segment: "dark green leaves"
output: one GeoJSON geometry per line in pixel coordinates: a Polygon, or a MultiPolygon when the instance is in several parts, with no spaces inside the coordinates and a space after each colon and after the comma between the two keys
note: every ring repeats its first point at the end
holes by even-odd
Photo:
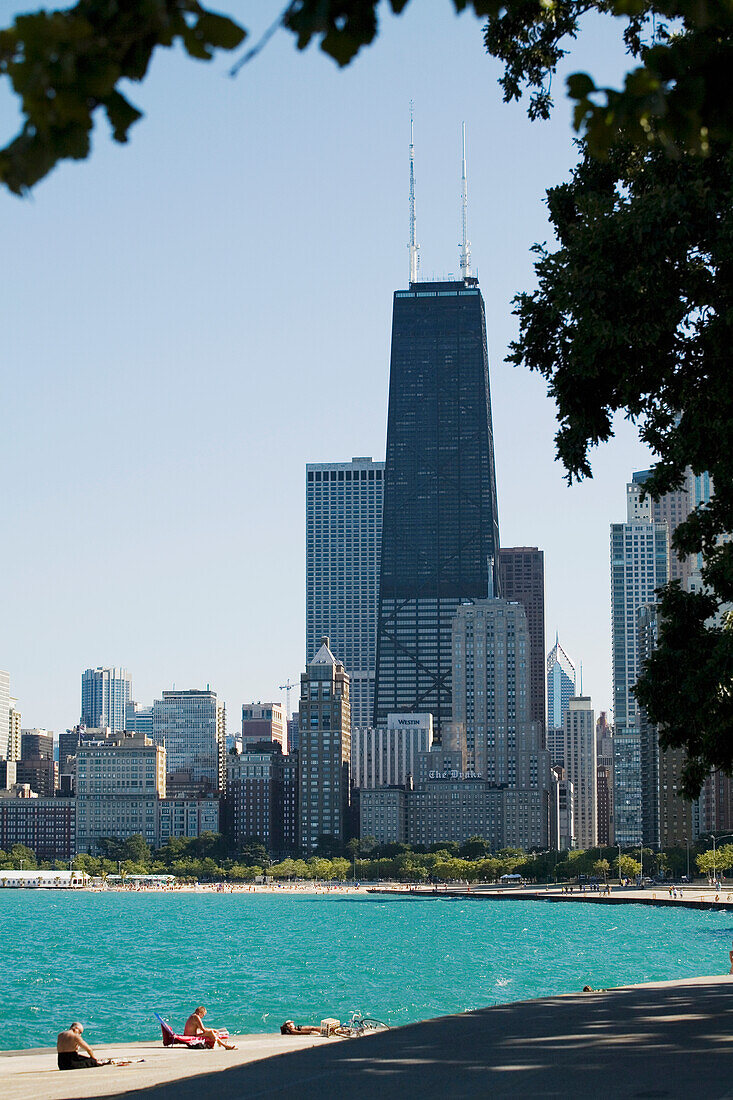
{"type": "Polygon", "coordinates": [[[44,176],[63,158],[81,159],[88,155],[95,111],[100,107],[105,110],[116,141],[126,142],[130,128],[142,115],[116,87],[122,79],[142,80],[156,46],[170,46],[180,37],[189,54],[203,60],[212,59],[215,49],[233,49],[241,43],[246,33],[232,20],[206,11],[196,0],[80,0],[71,10],[48,13],[44,11],[18,17],[13,27],[0,32],[0,75],[6,76],[21,99],[25,121],[21,132],[0,154],[0,179],[12,192],[21,194],[44,176]]]}

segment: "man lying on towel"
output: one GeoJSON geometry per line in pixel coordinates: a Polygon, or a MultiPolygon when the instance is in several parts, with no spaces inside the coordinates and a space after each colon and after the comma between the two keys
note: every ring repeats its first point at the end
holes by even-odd
{"type": "Polygon", "coordinates": [[[110,1059],[98,1060],[91,1048],[82,1037],[83,1025],[74,1021],[68,1030],[59,1033],[57,1040],[57,1061],[59,1070],[65,1070],[95,1068],[108,1065],[122,1066],[131,1064],[131,1060],[114,1060],[110,1059]]]}

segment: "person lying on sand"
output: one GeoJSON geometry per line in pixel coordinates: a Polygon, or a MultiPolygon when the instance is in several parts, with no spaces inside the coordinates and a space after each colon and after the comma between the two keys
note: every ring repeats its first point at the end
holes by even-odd
{"type": "Polygon", "coordinates": [[[58,1034],[57,1041],[57,1062],[59,1070],[64,1070],[97,1068],[110,1065],[119,1066],[130,1065],[132,1060],[97,1059],[92,1049],[82,1037],[83,1025],[79,1022],[73,1022],[69,1029],[58,1034]]]}
{"type": "Polygon", "coordinates": [[[321,1027],[310,1025],[297,1025],[291,1020],[287,1020],[280,1027],[281,1034],[286,1035],[315,1034],[321,1034],[321,1027]]]}
{"type": "Polygon", "coordinates": [[[229,1050],[236,1049],[236,1046],[225,1041],[215,1029],[206,1028],[203,1023],[203,1018],[206,1014],[207,1010],[204,1006],[198,1006],[187,1020],[184,1029],[184,1035],[189,1036],[201,1036],[206,1039],[213,1040],[213,1047],[220,1046],[229,1050]]]}

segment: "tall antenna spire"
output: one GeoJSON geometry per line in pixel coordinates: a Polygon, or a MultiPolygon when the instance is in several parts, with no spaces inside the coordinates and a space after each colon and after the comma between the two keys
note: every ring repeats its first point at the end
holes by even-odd
{"type": "Polygon", "coordinates": [[[416,242],[415,197],[414,156],[413,127],[413,103],[411,99],[410,106],[410,181],[409,202],[410,224],[409,239],[410,283],[418,282],[419,258],[419,246],[416,242]]]}
{"type": "Polygon", "coordinates": [[[465,279],[471,275],[471,268],[470,243],[467,238],[467,181],[466,158],[466,136],[465,121],[462,125],[462,241],[460,251],[460,265],[461,277],[465,279]]]}

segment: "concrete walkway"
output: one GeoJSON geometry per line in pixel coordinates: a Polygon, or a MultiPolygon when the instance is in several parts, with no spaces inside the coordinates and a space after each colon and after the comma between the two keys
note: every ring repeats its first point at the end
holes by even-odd
{"type": "Polygon", "coordinates": [[[227,1069],[226,1053],[157,1050],[149,1065],[67,1074],[40,1072],[31,1063],[39,1054],[0,1058],[0,1095],[8,1100],[146,1096],[154,1100],[194,1100],[272,1097],[305,1100],[337,1097],[341,1100],[439,1100],[496,1096],[563,1097],[601,1093],[604,1097],[733,1099],[733,979],[726,976],[660,983],[501,1005],[470,1013],[445,1017],[352,1041],[300,1040],[301,1048],[293,1050],[292,1041],[278,1036],[248,1037],[255,1060],[227,1069]],[[288,1049],[293,1052],[269,1059],[266,1054],[288,1049]],[[169,1069],[168,1083],[160,1083],[162,1067],[169,1069]]]}

